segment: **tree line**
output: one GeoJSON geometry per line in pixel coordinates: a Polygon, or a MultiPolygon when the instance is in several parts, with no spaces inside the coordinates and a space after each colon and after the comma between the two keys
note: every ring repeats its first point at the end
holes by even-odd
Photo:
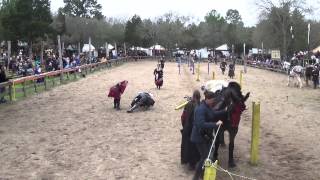
{"type": "Polygon", "coordinates": [[[312,9],[308,8],[303,0],[279,0],[276,4],[271,0],[259,0],[256,4],[257,10],[260,14],[258,24],[253,27],[248,27],[244,26],[241,15],[236,9],[229,9],[225,15],[220,14],[214,9],[207,13],[203,21],[196,23],[190,23],[192,17],[183,16],[172,13],[167,13],[159,17],[151,19],[142,19],[139,15],[135,15],[129,19],[113,18],[104,17],[102,13],[102,6],[95,0],[64,0],[65,6],[60,8],[56,14],[50,13],[50,0],[2,0],[0,11],[0,41],[12,41],[13,45],[13,50],[18,50],[18,42],[22,41],[32,45],[36,48],[40,41],[45,41],[48,46],[56,47],[56,36],[61,34],[62,40],[65,44],[85,44],[91,36],[93,44],[97,47],[104,46],[106,42],[121,44],[126,43],[127,47],[136,46],[149,47],[157,43],[168,49],[182,48],[189,49],[196,49],[204,47],[213,48],[225,43],[234,48],[234,52],[239,54],[242,53],[243,43],[246,43],[247,49],[254,47],[261,47],[263,42],[265,49],[280,49],[283,55],[287,55],[291,54],[295,51],[305,50],[314,48],[320,44],[320,22],[315,20],[311,21],[306,19],[306,14],[310,13],[312,9]],[[307,37],[307,25],[311,23],[310,44],[308,44],[307,37]]]}

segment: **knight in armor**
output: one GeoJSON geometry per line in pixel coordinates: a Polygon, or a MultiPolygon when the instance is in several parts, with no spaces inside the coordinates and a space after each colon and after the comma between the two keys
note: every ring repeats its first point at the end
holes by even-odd
{"type": "Polygon", "coordinates": [[[151,93],[145,92],[140,92],[134,99],[131,104],[131,108],[126,112],[131,113],[135,110],[140,107],[143,107],[147,109],[152,106],[154,105],[155,101],[153,99],[153,95],[151,93]]]}

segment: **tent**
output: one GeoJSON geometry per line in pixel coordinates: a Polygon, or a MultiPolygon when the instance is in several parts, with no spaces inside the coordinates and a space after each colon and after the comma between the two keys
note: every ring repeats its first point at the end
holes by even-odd
{"type": "Polygon", "coordinates": [[[158,50],[165,50],[165,48],[160,45],[156,45],[152,46],[148,49],[152,49],[153,51],[153,49],[158,50]]]}
{"type": "Polygon", "coordinates": [[[74,51],[75,49],[70,45],[65,49],[69,51],[74,51]]]}
{"type": "Polygon", "coordinates": [[[229,49],[228,45],[226,44],[224,44],[220,46],[216,48],[215,47],[215,51],[219,51],[225,56],[230,56],[229,49]]]}
{"type": "Polygon", "coordinates": [[[110,44],[108,44],[108,48],[109,50],[114,49],[114,48],[115,47],[110,44]]]}
{"type": "Polygon", "coordinates": [[[320,46],[319,46],[313,50],[312,51],[314,54],[318,52],[320,52],[320,46]]]}
{"type": "Polygon", "coordinates": [[[196,53],[199,58],[200,56],[201,54],[201,58],[208,58],[208,56],[210,53],[207,48],[201,48],[203,49],[196,50],[196,53]]]}
{"type": "Polygon", "coordinates": [[[95,48],[91,43],[91,47],[90,45],[91,48],[90,48],[89,48],[89,44],[84,44],[83,49],[82,47],[82,52],[89,52],[89,49],[92,49],[90,50],[93,51],[95,50],[95,48]]]}
{"type": "Polygon", "coordinates": [[[214,49],[217,51],[228,51],[229,49],[228,45],[226,44],[224,44],[214,49]]]}

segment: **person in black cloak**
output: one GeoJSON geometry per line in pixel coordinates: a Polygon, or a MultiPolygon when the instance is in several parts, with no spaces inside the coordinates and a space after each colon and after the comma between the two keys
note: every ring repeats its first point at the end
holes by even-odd
{"type": "Polygon", "coordinates": [[[200,103],[201,96],[199,90],[194,90],[192,98],[185,107],[182,114],[181,119],[182,126],[183,128],[181,131],[182,135],[181,148],[181,164],[189,164],[190,169],[195,169],[196,164],[200,159],[200,155],[197,149],[195,144],[190,141],[191,134],[193,125],[194,115],[194,111],[195,109],[200,103]]]}

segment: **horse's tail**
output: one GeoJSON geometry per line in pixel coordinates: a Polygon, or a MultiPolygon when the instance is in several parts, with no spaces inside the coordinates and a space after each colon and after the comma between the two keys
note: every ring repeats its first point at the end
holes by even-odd
{"type": "Polygon", "coordinates": [[[249,98],[250,94],[250,92],[249,92],[245,95],[244,100],[244,102],[249,98]]]}

